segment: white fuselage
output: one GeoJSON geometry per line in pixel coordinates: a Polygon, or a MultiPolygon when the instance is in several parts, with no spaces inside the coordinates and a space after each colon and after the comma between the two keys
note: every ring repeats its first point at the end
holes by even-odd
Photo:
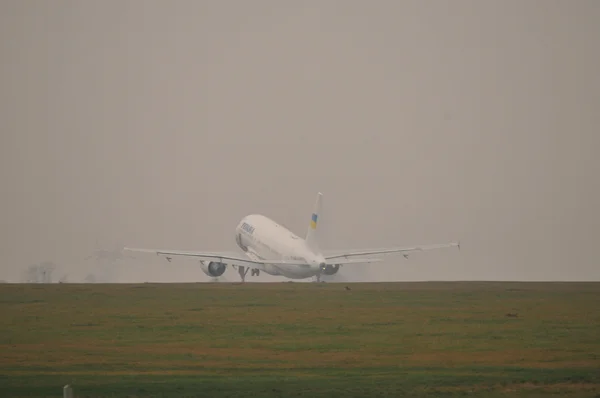
{"type": "Polygon", "coordinates": [[[236,229],[236,243],[251,260],[267,260],[306,262],[303,266],[298,264],[280,265],[267,264],[255,267],[271,275],[282,276],[293,279],[302,279],[311,277],[318,274],[320,265],[325,262],[323,256],[312,252],[308,247],[305,240],[274,221],[262,215],[249,215],[241,220],[236,229]]]}

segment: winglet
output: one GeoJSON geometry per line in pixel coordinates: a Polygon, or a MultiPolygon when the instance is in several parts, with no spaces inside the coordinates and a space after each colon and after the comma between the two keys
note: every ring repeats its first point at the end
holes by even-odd
{"type": "Polygon", "coordinates": [[[318,219],[321,212],[322,202],[322,193],[318,191],[311,218],[308,230],[306,236],[307,247],[315,253],[317,253],[320,251],[318,243],[317,235],[317,231],[318,219]]]}

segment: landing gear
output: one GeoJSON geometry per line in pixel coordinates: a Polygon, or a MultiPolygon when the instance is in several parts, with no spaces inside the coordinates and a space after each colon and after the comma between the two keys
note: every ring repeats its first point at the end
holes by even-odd
{"type": "Polygon", "coordinates": [[[242,266],[238,266],[237,269],[243,283],[245,282],[245,278],[249,270],[250,271],[251,270],[251,276],[259,276],[260,274],[260,270],[255,268],[251,269],[249,267],[242,266]]]}
{"type": "Polygon", "coordinates": [[[248,268],[244,266],[238,266],[238,272],[241,278],[243,284],[245,282],[245,278],[247,273],[249,269],[250,268],[248,268]]]}

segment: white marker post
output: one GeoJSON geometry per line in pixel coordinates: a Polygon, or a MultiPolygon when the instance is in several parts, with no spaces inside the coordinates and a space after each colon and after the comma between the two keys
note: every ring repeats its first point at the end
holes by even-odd
{"type": "Polygon", "coordinates": [[[73,398],[72,389],[73,388],[69,385],[65,385],[63,389],[63,398],[73,398]]]}

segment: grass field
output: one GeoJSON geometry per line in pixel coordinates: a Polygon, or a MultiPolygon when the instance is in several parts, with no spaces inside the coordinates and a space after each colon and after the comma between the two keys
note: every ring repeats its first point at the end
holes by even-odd
{"type": "Polygon", "coordinates": [[[313,397],[428,396],[468,395],[489,397],[567,395],[578,397],[600,397],[600,283],[407,283],[347,284],[319,284],[289,283],[207,284],[73,285],[68,284],[0,285],[0,395],[8,397],[61,397],[63,385],[72,383],[76,397],[233,396],[309,396],[313,397]]]}

